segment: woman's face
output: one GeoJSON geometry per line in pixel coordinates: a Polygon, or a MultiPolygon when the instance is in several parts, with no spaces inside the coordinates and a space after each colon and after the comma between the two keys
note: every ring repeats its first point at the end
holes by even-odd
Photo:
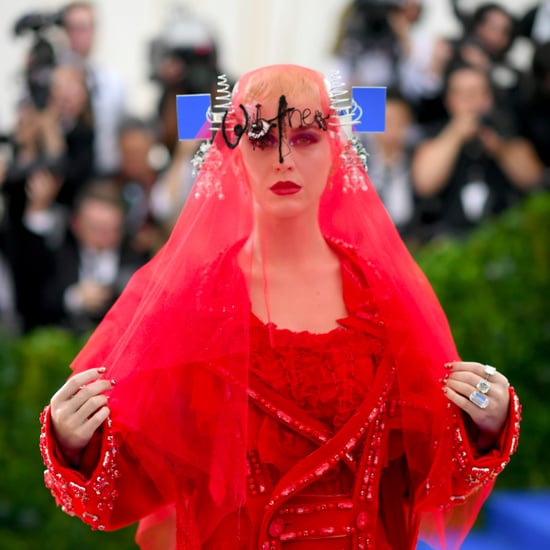
{"type": "Polygon", "coordinates": [[[306,99],[289,98],[287,108],[281,108],[278,99],[246,104],[246,109],[249,116],[249,124],[239,144],[252,193],[261,212],[284,218],[293,217],[305,212],[317,212],[320,198],[325,188],[332,164],[330,145],[320,105],[316,105],[306,99]],[[257,128],[264,128],[265,135],[257,136],[263,132],[257,128]]]}

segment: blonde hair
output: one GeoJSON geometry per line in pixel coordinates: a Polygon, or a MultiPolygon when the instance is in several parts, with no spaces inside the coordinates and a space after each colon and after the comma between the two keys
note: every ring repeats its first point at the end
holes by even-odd
{"type": "Polygon", "coordinates": [[[305,97],[321,104],[325,109],[328,105],[328,94],[322,94],[324,80],[321,74],[308,68],[295,65],[273,65],[253,71],[244,77],[244,83],[240,82],[235,96],[239,103],[245,104],[254,101],[279,98],[282,94],[288,98],[297,97],[305,97]]]}

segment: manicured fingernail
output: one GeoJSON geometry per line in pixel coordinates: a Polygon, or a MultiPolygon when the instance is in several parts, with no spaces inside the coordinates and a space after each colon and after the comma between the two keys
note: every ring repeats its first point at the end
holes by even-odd
{"type": "Polygon", "coordinates": [[[106,367],[104,366],[102,366],[98,368],[98,372],[101,373],[107,372],[106,371],[106,367]]]}
{"type": "Polygon", "coordinates": [[[448,389],[446,386],[442,386],[442,388],[441,388],[443,392],[443,393],[447,393],[448,389]]]}
{"type": "Polygon", "coordinates": [[[447,363],[446,364],[445,362],[444,367],[447,369],[451,370],[453,367],[453,363],[449,362],[447,363]]]}
{"type": "Polygon", "coordinates": [[[117,383],[115,379],[111,379],[110,383],[112,384],[110,385],[116,385],[116,383],[117,383]]]}

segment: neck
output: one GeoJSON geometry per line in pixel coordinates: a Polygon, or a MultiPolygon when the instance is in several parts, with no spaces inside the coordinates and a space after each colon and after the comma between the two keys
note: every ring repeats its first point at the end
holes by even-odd
{"type": "Polygon", "coordinates": [[[256,226],[250,241],[250,250],[255,264],[262,264],[267,267],[276,268],[282,265],[286,267],[294,266],[298,268],[305,265],[311,265],[312,261],[318,259],[322,260],[332,253],[319,228],[316,212],[313,216],[285,219],[261,218],[256,220],[256,226]]]}

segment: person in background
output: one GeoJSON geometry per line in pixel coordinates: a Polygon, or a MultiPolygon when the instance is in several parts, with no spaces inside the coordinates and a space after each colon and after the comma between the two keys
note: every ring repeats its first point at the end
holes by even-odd
{"type": "Polygon", "coordinates": [[[344,81],[353,86],[385,86],[398,91],[410,104],[419,123],[424,123],[438,117],[441,111],[440,98],[444,69],[451,54],[451,48],[447,40],[425,31],[420,24],[424,8],[422,0],[391,0],[381,2],[377,0],[354,0],[343,10],[333,53],[337,69],[342,73],[344,81]]]}
{"type": "Polygon", "coordinates": [[[516,204],[539,185],[542,174],[542,165],[531,143],[519,135],[509,114],[498,110],[488,76],[481,68],[459,63],[448,70],[444,98],[449,118],[437,128],[432,129],[432,136],[422,142],[414,153],[411,166],[413,183],[417,194],[422,198],[430,201],[431,211],[423,214],[426,239],[448,235],[459,237],[467,234],[483,220],[499,213],[516,204]]]}
{"type": "Polygon", "coordinates": [[[125,208],[116,185],[108,180],[94,180],[79,193],[71,218],[69,230],[63,243],[53,253],[53,269],[44,286],[40,302],[37,306],[43,309],[43,324],[62,326],[77,333],[82,333],[95,327],[124,288],[131,276],[145,261],[145,257],[138,255],[127,245],[125,231],[125,208]]]}
{"type": "Polygon", "coordinates": [[[153,193],[161,174],[166,170],[170,157],[166,148],[159,140],[151,123],[136,117],[126,117],[120,125],[118,139],[120,154],[120,169],[115,178],[126,206],[126,231],[131,240],[131,246],[137,251],[151,257],[162,245],[167,238],[167,234],[157,215],[153,201],[153,193]]]}
{"type": "Polygon", "coordinates": [[[398,91],[389,88],[386,95],[386,124],[384,132],[368,135],[363,138],[368,154],[368,162],[369,176],[373,182],[388,212],[405,241],[414,240],[417,221],[417,199],[410,175],[410,170],[412,154],[420,136],[418,128],[415,123],[413,111],[409,104],[398,91]]]}
{"type": "Polygon", "coordinates": [[[544,166],[545,172],[543,179],[543,188],[550,189],[550,61],[550,41],[539,44],[535,49],[530,68],[525,75],[519,101],[519,118],[520,123],[519,130],[522,135],[531,142],[544,166]]]}
{"type": "Polygon", "coordinates": [[[178,7],[170,12],[168,21],[151,45],[151,78],[158,85],[159,93],[156,116],[157,132],[160,143],[166,147],[172,156],[178,145],[176,106],[176,96],[180,94],[211,93],[215,89],[217,75],[221,73],[219,68],[217,43],[211,30],[206,23],[182,8],[178,7]]]}
{"type": "Polygon", "coordinates": [[[25,180],[36,169],[43,169],[55,174],[60,178],[60,184],[56,198],[57,202],[70,208],[79,189],[93,174],[93,146],[95,137],[94,122],[84,75],[79,66],[61,64],[52,69],[48,99],[41,109],[28,97],[24,97],[19,104],[16,125],[12,142],[13,153],[4,178],[7,184],[22,191],[23,187],[20,182],[25,180]]]}
{"type": "Polygon", "coordinates": [[[95,175],[99,176],[112,175],[118,171],[120,159],[117,137],[119,124],[125,114],[127,106],[127,96],[126,85],[122,77],[114,70],[98,64],[92,57],[97,35],[97,20],[95,10],[92,3],[84,1],[78,1],[67,4],[62,10],[62,27],[67,35],[68,49],[63,55],[68,60],[79,63],[83,66],[90,95],[96,136],[94,148],[94,163],[95,175]]]}
{"type": "Polygon", "coordinates": [[[189,196],[196,174],[193,165],[193,159],[200,144],[200,140],[191,140],[187,141],[181,140],[176,146],[168,167],[161,173],[151,192],[151,206],[153,215],[163,229],[164,234],[169,234],[178,218],[182,208],[189,196]]]}
{"type": "Polygon", "coordinates": [[[41,449],[47,470],[44,479],[59,504],[97,529],[113,529],[141,520],[137,539],[141,549],[243,550],[262,549],[414,549],[420,534],[437,538],[440,545],[460,543],[518,442],[520,404],[506,377],[491,366],[460,359],[441,307],[389,218],[342,123],[323,74],[295,65],[274,65],[249,72],[236,83],[230,106],[205,156],[193,190],[165,247],[136,274],[72,365],[74,373],[56,393],[42,415],[41,449]]]}
{"type": "Polygon", "coordinates": [[[514,114],[517,106],[516,98],[520,84],[521,73],[508,58],[508,54],[514,44],[517,37],[517,19],[501,4],[491,2],[481,4],[471,13],[465,11],[458,6],[457,0],[453,0],[454,10],[463,27],[463,34],[459,39],[450,41],[452,52],[447,66],[453,66],[459,63],[466,63],[477,67],[486,72],[490,80],[496,102],[504,109],[514,114]]]}
{"type": "Polygon", "coordinates": [[[19,336],[21,332],[21,324],[19,316],[15,306],[15,293],[13,275],[5,251],[4,235],[2,231],[0,234],[0,333],[7,334],[13,336],[19,336]]]}
{"type": "Polygon", "coordinates": [[[79,66],[67,64],[57,64],[47,69],[47,86],[28,86],[17,107],[15,127],[7,140],[9,151],[2,175],[1,188],[4,204],[5,255],[12,273],[16,307],[24,333],[42,324],[41,311],[37,306],[42,287],[51,267],[51,252],[61,241],[75,195],[93,174],[93,157],[94,125],[84,76],[79,66]]]}
{"type": "Polygon", "coordinates": [[[86,83],[85,74],[78,65],[58,65],[53,71],[48,104],[42,115],[46,117],[46,123],[50,133],[60,133],[62,137],[61,150],[62,154],[60,168],[62,176],[62,185],[57,196],[57,202],[72,208],[74,200],[79,191],[94,175],[94,144],[97,140],[95,120],[86,83]]]}

